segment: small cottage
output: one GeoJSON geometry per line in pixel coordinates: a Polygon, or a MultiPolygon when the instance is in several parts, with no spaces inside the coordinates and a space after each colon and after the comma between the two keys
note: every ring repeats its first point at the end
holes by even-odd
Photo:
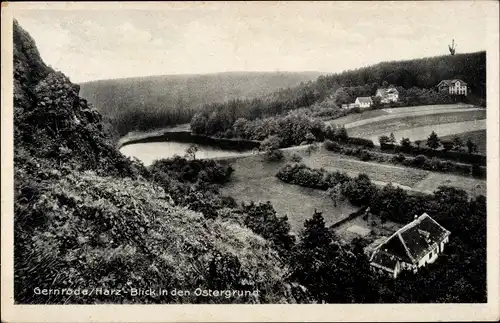
{"type": "Polygon", "coordinates": [[[400,274],[402,270],[409,270],[416,272],[427,264],[433,263],[444,250],[446,244],[449,240],[450,231],[444,228],[427,214],[425,213],[400,229],[375,248],[370,258],[370,265],[372,270],[396,278],[400,274]]]}

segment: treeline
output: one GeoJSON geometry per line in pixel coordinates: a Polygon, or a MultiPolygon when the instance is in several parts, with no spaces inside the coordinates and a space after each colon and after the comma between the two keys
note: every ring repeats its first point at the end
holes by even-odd
{"type": "Polygon", "coordinates": [[[247,100],[240,100],[224,103],[207,105],[192,118],[199,124],[204,119],[207,126],[195,129],[201,133],[212,135],[225,132],[239,117],[251,120],[282,114],[288,111],[303,108],[311,109],[316,117],[338,117],[342,113],[338,106],[343,103],[352,103],[359,96],[374,96],[377,88],[392,85],[396,87],[400,93],[400,101],[398,105],[443,104],[456,102],[456,99],[444,93],[437,92],[435,87],[441,80],[458,78],[468,83],[469,91],[473,97],[480,97],[478,104],[484,105],[486,92],[486,52],[473,53],[434,57],[406,61],[386,62],[367,67],[326,76],[321,76],[314,82],[304,83],[298,86],[275,92],[261,99],[247,100]]]}
{"type": "MultiPolygon", "coordinates": [[[[354,147],[329,140],[326,140],[323,144],[326,150],[332,151],[336,153],[343,154],[349,156],[355,156],[364,161],[376,161],[382,163],[390,163],[395,164],[432,171],[447,173],[452,173],[464,176],[471,176],[479,178],[486,178],[486,167],[477,163],[469,164],[464,164],[447,160],[442,160],[436,157],[429,158],[423,154],[419,154],[414,157],[408,156],[402,153],[388,153],[380,152],[366,148],[369,145],[364,145],[365,148],[362,147],[354,147]]],[[[355,142],[351,139],[361,139],[359,138],[349,138],[351,142],[355,142]]]]}

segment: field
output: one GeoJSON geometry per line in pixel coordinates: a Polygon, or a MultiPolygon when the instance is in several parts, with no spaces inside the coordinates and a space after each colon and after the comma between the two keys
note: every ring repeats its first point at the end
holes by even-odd
{"type": "Polygon", "coordinates": [[[351,114],[347,116],[325,122],[328,124],[343,125],[347,128],[352,128],[372,123],[394,119],[399,119],[405,117],[412,117],[429,115],[470,111],[479,110],[483,110],[485,109],[476,108],[470,105],[462,104],[450,104],[446,105],[437,105],[417,106],[393,108],[389,108],[373,110],[367,110],[360,113],[351,114]]]}
{"type": "Polygon", "coordinates": [[[461,133],[456,135],[452,135],[440,137],[442,141],[443,140],[453,140],[454,136],[458,136],[464,143],[469,139],[477,145],[478,151],[478,152],[482,154],[486,154],[487,141],[486,140],[486,130],[482,130],[478,131],[474,131],[461,133]]]}
{"type": "Polygon", "coordinates": [[[486,181],[472,178],[439,173],[423,170],[361,161],[336,154],[321,148],[318,152],[308,155],[303,146],[285,149],[285,161],[274,163],[264,161],[262,156],[255,155],[237,158],[227,159],[233,166],[235,170],[232,180],[222,188],[222,193],[233,197],[240,203],[246,201],[271,201],[280,216],[286,214],[294,232],[298,232],[302,227],[305,220],[311,217],[315,209],[322,211],[327,224],[332,224],[344,218],[357,209],[347,203],[334,207],[332,201],[320,190],[306,188],[281,182],[275,176],[278,170],[289,160],[292,153],[302,156],[304,163],[313,168],[324,168],[331,171],[338,170],[346,173],[351,176],[356,176],[360,173],[366,173],[376,185],[383,186],[390,182],[406,190],[421,193],[432,193],[441,185],[453,186],[463,189],[471,195],[486,194],[486,181]]]}
{"type": "MultiPolygon", "coordinates": [[[[382,135],[394,134],[395,138],[398,142],[401,138],[406,137],[413,141],[418,140],[425,140],[433,130],[441,137],[446,140],[455,135],[463,133],[469,133],[477,143],[479,147],[479,151],[484,153],[486,144],[482,134],[486,128],[486,110],[462,104],[455,104],[453,105],[419,106],[413,107],[383,109],[366,111],[359,114],[355,114],[334,120],[327,121],[327,124],[344,125],[348,130],[349,136],[365,138],[372,140],[378,146],[378,138],[382,135]]],[[[460,136],[466,140],[466,134],[460,136]]]]}
{"type": "Polygon", "coordinates": [[[321,211],[328,226],[346,217],[358,209],[346,202],[334,208],[333,202],[322,191],[288,184],[282,182],[275,176],[278,171],[284,164],[284,162],[270,163],[263,160],[262,156],[250,156],[243,158],[233,159],[231,163],[235,169],[230,182],[222,187],[222,193],[231,196],[236,199],[239,203],[253,201],[270,201],[279,215],[287,215],[289,222],[294,233],[299,233],[303,227],[304,221],[312,217],[315,210],[321,211]]]}

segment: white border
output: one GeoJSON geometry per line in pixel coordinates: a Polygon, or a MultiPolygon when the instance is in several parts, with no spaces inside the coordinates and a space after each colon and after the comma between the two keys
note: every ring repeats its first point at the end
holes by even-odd
{"type": "MultiPolygon", "coordinates": [[[[385,321],[389,322],[414,321],[449,321],[500,320],[499,283],[499,179],[499,3],[495,1],[474,1],[475,5],[489,6],[488,16],[483,18],[488,21],[488,29],[485,35],[488,39],[487,56],[487,138],[488,164],[487,168],[488,208],[487,250],[488,304],[375,304],[359,305],[351,304],[329,305],[88,305],[84,306],[68,305],[57,306],[25,305],[13,305],[13,188],[12,65],[12,10],[23,8],[36,10],[53,9],[73,10],[84,9],[102,10],[107,9],[147,9],[167,6],[172,10],[188,6],[209,5],[216,7],[225,3],[179,3],[138,2],[116,3],[112,2],[98,3],[81,2],[65,3],[2,3],[2,30],[1,67],[2,71],[1,132],[2,136],[1,155],[1,186],[2,190],[1,201],[2,252],[1,259],[2,294],[1,307],[2,322],[59,322],[63,321],[80,322],[142,322],[163,322],[167,321],[186,322],[195,322],[232,321],[239,322],[262,321],[385,321]]],[[[252,10],[264,4],[257,2],[240,4],[252,10]]],[[[407,2],[408,6],[425,5],[425,2],[407,2]]],[[[273,3],[270,5],[284,5],[284,3],[273,3]]],[[[338,5],[349,5],[347,2],[338,5]]]]}

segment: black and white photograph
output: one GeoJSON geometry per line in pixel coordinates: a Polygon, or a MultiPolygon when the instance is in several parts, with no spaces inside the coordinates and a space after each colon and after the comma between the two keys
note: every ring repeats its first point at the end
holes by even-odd
{"type": "MultiPolygon", "coordinates": [[[[190,311],[197,312],[197,306],[251,304],[239,313],[224,316],[233,320],[268,320],[271,316],[258,316],[259,304],[288,304],[274,319],[306,320],[306,308],[293,309],[298,304],[314,304],[314,313],[338,304],[330,317],[326,313],[321,320],[351,317],[360,321],[379,320],[361,306],[371,306],[370,311],[399,305],[419,304],[419,310],[400,320],[445,319],[424,306],[443,305],[456,321],[462,317],[451,306],[478,306],[468,320],[500,320],[498,274],[498,1],[2,3],[2,321],[25,321],[20,312],[24,305],[192,305],[190,311]]],[[[216,320],[217,316],[168,316],[168,307],[162,310],[163,320],[216,320]]],[[[41,320],[72,320],[73,316],[30,316],[41,320]]],[[[115,306],[116,319],[136,320],[115,306]]],[[[220,312],[239,312],[239,308],[221,307],[220,312]]]]}

